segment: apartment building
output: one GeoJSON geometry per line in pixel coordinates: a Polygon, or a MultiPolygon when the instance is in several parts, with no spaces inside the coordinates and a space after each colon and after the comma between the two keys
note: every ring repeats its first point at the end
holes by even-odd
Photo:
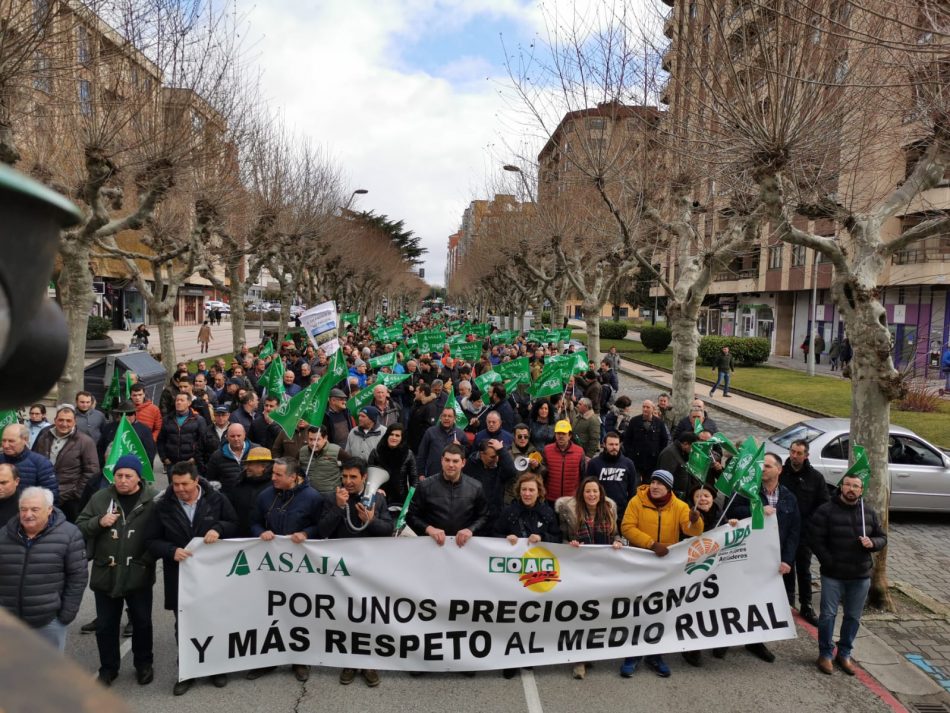
{"type": "MultiPolygon", "coordinates": [[[[823,335],[826,345],[844,336],[844,326],[830,295],[833,267],[812,250],[771,240],[766,226],[758,243],[717,275],[706,300],[699,326],[701,333],[769,337],[775,354],[797,357],[812,328],[823,335]]],[[[781,0],[662,0],[669,8],[662,30],[670,42],[662,57],[662,67],[669,75],[660,93],[672,123],[688,136],[690,124],[715,121],[714,101],[696,79],[696,63],[704,63],[709,77],[737,71],[737,85],[768,103],[769,83],[755,53],[767,52],[777,41],[773,20],[793,11],[781,0]],[[693,61],[693,73],[684,69],[693,61]]],[[[893,255],[880,278],[880,289],[894,343],[894,360],[899,365],[928,370],[950,336],[950,234],[933,236],[893,255]]],[[[881,123],[889,128],[878,137],[872,136],[867,149],[875,152],[874,164],[862,176],[840,175],[835,191],[842,201],[855,205],[869,204],[882,186],[887,192],[908,177],[927,144],[927,132],[921,130],[913,96],[907,96],[903,111],[889,108],[881,123]]],[[[846,0],[811,0],[793,5],[812,11],[813,32],[803,34],[801,42],[813,42],[816,61],[836,62],[830,68],[846,86],[849,58],[847,45],[829,53],[827,42],[840,42],[852,20],[853,5],[846,0]]],[[[950,2],[946,0],[921,0],[906,4],[904,26],[918,33],[914,41],[922,51],[932,52],[938,75],[948,87],[950,52],[946,35],[950,30],[950,2]]],[[[883,227],[885,240],[893,239],[909,227],[950,210],[950,172],[940,186],[925,193],[883,227]]],[[[714,181],[703,186],[700,198],[711,208],[699,220],[700,231],[711,240],[725,221],[722,211],[723,197],[717,195],[714,181]]],[[[796,215],[796,226],[819,235],[835,237],[835,223],[826,219],[812,220],[796,215]]],[[[832,163],[849,147],[843,145],[829,152],[832,163]]],[[[668,259],[664,269],[673,271],[672,261],[668,259]]]]}
{"type": "MultiPolygon", "coordinates": [[[[7,4],[8,23],[17,29],[32,57],[30,74],[17,86],[8,110],[20,155],[17,167],[69,195],[84,177],[86,147],[97,142],[122,147],[124,164],[105,183],[111,195],[122,195],[122,208],[111,207],[115,218],[125,216],[135,209],[138,195],[135,173],[144,167],[127,157],[163,133],[167,137],[188,121],[196,155],[188,168],[197,176],[210,147],[221,147],[227,127],[220,116],[200,97],[187,90],[164,87],[161,70],[106,21],[77,0],[24,0],[7,4]]],[[[122,316],[128,308],[135,322],[149,321],[147,304],[133,282],[125,261],[97,251],[89,263],[96,297],[95,314],[111,319],[116,329],[122,326],[122,316]]],[[[174,317],[177,324],[199,324],[204,316],[204,301],[211,283],[193,274],[179,291],[174,317]]],[[[153,253],[138,231],[124,231],[115,236],[119,248],[144,255],[153,253]]],[[[139,258],[134,262],[149,282],[155,284],[150,262],[139,258]]],[[[193,176],[183,175],[176,179],[186,185],[193,176]]],[[[236,155],[232,157],[236,177],[236,155]]]]}

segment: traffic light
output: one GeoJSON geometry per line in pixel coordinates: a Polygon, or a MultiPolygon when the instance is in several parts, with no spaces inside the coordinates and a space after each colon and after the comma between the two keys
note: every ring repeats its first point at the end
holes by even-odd
{"type": "Polygon", "coordinates": [[[0,165],[0,257],[0,390],[0,409],[15,408],[39,399],[47,393],[62,372],[68,352],[68,332],[62,311],[47,295],[61,230],[79,222],[81,215],[76,207],[62,196],[8,167],[0,165]]]}

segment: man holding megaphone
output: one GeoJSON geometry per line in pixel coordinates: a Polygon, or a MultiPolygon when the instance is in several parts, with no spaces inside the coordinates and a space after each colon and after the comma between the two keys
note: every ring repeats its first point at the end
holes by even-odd
{"type": "MultiPolygon", "coordinates": [[[[320,535],[332,538],[369,537],[392,537],[393,525],[384,494],[379,488],[389,478],[387,470],[377,467],[367,468],[366,460],[354,456],[342,462],[342,487],[337,487],[335,505],[328,508],[320,524],[320,535]]],[[[379,686],[380,676],[376,670],[362,669],[361,674],[369,687],[379,686]]],[[[354,681],[357,671],[352,668],[343,668],[339,680],[341,684],[348,685],[354,681]]]]}

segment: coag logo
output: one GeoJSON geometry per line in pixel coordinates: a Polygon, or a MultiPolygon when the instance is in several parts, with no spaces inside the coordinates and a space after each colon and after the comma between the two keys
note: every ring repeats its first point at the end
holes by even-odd
{"type": "Polygon", "coordinates": [[[551,552],[542,547],[531,547],[520,557],[509,557],[497,556],[489,558],[489,572],[500,574],[517,574],[524,587],[536,593],[542,593],[550,591],[561,581],[559,561],[551,552]]]}
{"type": "Polygon", "coordinates": [[[687,552],[687,563],[685,567],[685,571],[690,574],[696,571],[708,571],[712,568],[716,561],[716,557],[719,552],[720,548],[719,544],[714,540],[706,538],[699,538],[689,545],[687,552]]]}

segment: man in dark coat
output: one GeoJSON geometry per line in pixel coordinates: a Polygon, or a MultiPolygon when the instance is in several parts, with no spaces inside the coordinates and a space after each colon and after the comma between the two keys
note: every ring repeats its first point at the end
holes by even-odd
{"type": "Polygon", "coordinates": [[[0,526],[0,606],[19,619],[61,652],[65,649],[67,628],[77,615],[87,581],[87,564],[84,539],[78,528],[66,520],[63,512],[53,506],[53,493],[45,488],[29,487],[22,492],[19,502],[19,517],[0,526]]]}
{"type": "Polygon", "coordinates": [[[180,393],[174,397],[174,407],[171,413],[164,418],[157,445],[158,454],[166,468],[181,461],[197,462],[199,444],[205,429],[205,420],[190,409],[191,395],[180,393]]]}
{"type": "Polygon", "coordinates": [[[657,461],[660,453],[669,443],[670,435],[662,419],[656,415],[653,401],[645,400],[642,404],[642,412],[640,416],[633,417],[624,432],[622,444],[624,454],[633,461],[637,471],[643,478],[653,473],[657,468],[657,461]]]}
{"type": "Polygon", "coordinates": [[[91,437],[76,427],[75,411],[71,405],[62,405],[57,410],[53,426],[41,432],[34,442],[33,451],[49,459],[53,466],[59,485],[60,508],[70,522],[75,522],[83,504],[82,497],[87,483],[101,471],[95,443],[91,437]]]}
{"type": "Polygon", "coordinates": [[[488,535],[495,535],[494,528],[504,506],[504,494],[508,485],[515,480],[517,474],[511,453],[499,439],[485,439],[479,444],[478,451],[469,457],[464,467],[463,473],[480,483],[489,509],[488,526],[479,534],[488,535]]]}
{"type": "Polygon", "coordinates": [[[209,459],[206,474],[207,480],[220,483],[222,493],[228,496],[238,482],[246,464],[246,459],[250,449],[258,445],[247,440],[244,428],[239,424],[233,423],[227,428],[226,441],[209,459]]]}
{"type": "Polygon", "coordinates": [[[153,438],[151,429],[138,421],[135,405],[130,401],[120,402],[112,411],[113,420],[107,423],[102,429],[97,448],[100,463],[105,464],[108,451],[114,439],[122,416],[125,415],[133,429],[140,439],[148,457],[148,465],[152,465],[158,450],[153,438]]]}
{"type": "Polygon", "coordinates": [[[791,491],[798,502],[802,532],[792,571],[783,577],[790,605],[794,606],[795,590],[797,582],[799,599],[799,612],[802,617],[814,626],[818,626],[818,619],[812,605],[812,589],[811,568],[812,552],[806,534],[815,510],[829,500],[829,491],[823,476],[812,467],[808,459],[809,451],[808,443],[803,440],[795,440],[790,447],[790,454],[783,467],[779,482],[791,491]]]}
{"type": "Polygon", "coordinates": [[[833,638],[836,614],[839,604],[843,604],[843,615],[835,661],[846,674],[854,675],[855,671],[851,653],[869,589],[873,565],[871,553],[881,551],[887,545],[887,536],[882,527],[879,515],[863,502],[863,482],[859,476],[846,475],[829,502],[824,503],[813,513],[809,530],[810,545],[821,565],[821,596],[818,632],[819,644],[819,657],[816,663],[821,672],[829,675],[833,672],[832,656],[834,652],[833,638]]]}
{"type": "Polygon", "coordinates": [[[59,488],[55,473],[49,459],[31,450],[28,445],[30,436],[28,427],[22,424],[16,423],[4,427],[2,434],[2,453],[0,453],[0,462],[16,466],[19,478],[18,486],[20,490],[33,486],[43,487],[51,491],[54,496],[54,501],[58,500],[59,488]]]}
{"type": "MultiPolygon", "coordinates": [[[[163,561],[163,570],[165,609],[173,611],[175,618],[175,634],[177,639],[179,564],[193,555],[186,547],[193,538],[200,537],[209,545],[221,539],[236,536],[236,515],[230,502],[207,482],[199,477],[194,462],[183,461],[174,464],[170,470],[170,484],[155,507],[155,511],[146,528],[145,543],[152,556],[163,561]]],[[[174,695],[182,695],[192,687],[193,679],[176,682],[173,691],[174,695]]],[[[226,673],[210,677],[217,688],[227,685],[226,673]]]]}

